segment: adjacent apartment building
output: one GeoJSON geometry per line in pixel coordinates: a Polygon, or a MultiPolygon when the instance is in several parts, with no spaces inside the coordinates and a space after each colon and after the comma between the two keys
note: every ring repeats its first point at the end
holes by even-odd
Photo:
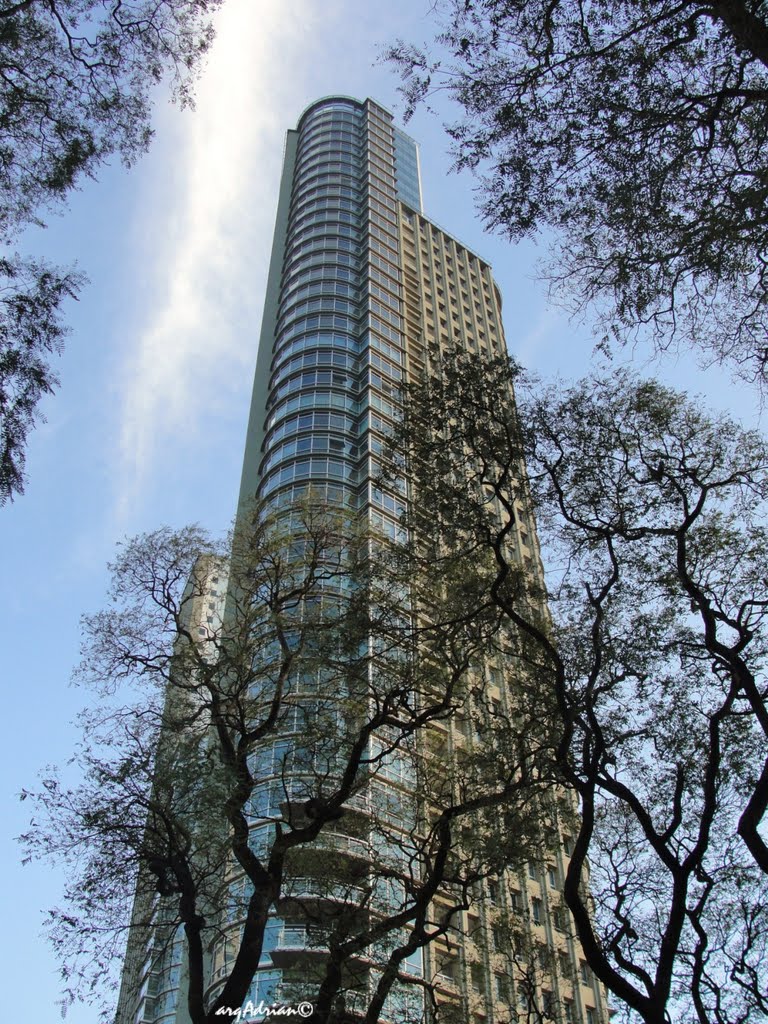
{"type": "MultiPolygon", "coordinates": [[[[374,101],[330,96],[311,105],[288,133],[244,461],[239,507],[246,508],[254,495],[280,506],[311,492],[312,500],[350,507],[382,534],[397,540],[409,495],[406,483],[382,483],[381,456],[390,427],[397,418],[400,386],[426,373],[429,351],[456,349],[486,357],[506,353],[501,317],[501,298],[488,263],[424,216],[417,146],[374,101]]],[[[569,853],[569,837],[562,827],[550,848],[525,864],[486,880],[472,905],[455,916],[453,927],[441,939],[403,959],[399,980],[378,1019],[395,1024],[453,1020],[477,1024],[507,1024],[511,1021],[604,1024],[609,1017],[603,992],[588,970],[561,903],[560,892],[569,853]]],[[[153,960],[152,943],[131,951],[120,999],[118,1024],[178,1024],[185,1021],[183,957],[179,941],[153,960]]],[[[301,894],[275,909],[250,995],[254,1004],[285,1000],[322,950],[311,938],[302,915],[301,894]]],[[[521,507],[515,541],[520,562],[532,573],[541,573],[531,510],[521,507]]],[[[465,742],[466,721],[435,725],[435,747],[447,758],[465,742]]],[[[346,1020],[356,1020],[379,970],[373,962],[362,965],[356,983],[358,999],[347,997],[346,1020]]],[[[226,968],[230,935],[211,945],[209,993],[213,999],[226,968]]],[[[359,821],[354,836],[340,823],[333,829],[339,857],[365,856],[359,821]]],[[[414,789],[406,770],[384,772],[377,782],[385,798],[414,789]]],[[[510,710],[503,674],[488,672],[488,701],[510,710]]],[[[253,819],[255,849],[268,819],[253,819]]],[[[304,901],[318,914],[318,897],[307,893],[304,901]]],[[[289,734],[273,742],[291,744],[289,734]]],[[[482,743],[481,730],[470,742],[482,743]]]]}

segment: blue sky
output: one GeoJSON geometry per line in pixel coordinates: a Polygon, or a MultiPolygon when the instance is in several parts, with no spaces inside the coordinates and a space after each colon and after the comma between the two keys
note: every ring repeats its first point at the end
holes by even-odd
{"type": "MultiPolygon", "coordinates": [[[[397,77],[377,60],[378,48],[398,35],[417,40],[430,36],[429,0],[396,0],[388,5],[348,0],[228,0],[218,20],[218,38],[200,86],[196,112],[181,112],[161,100],[155,119],[156,137],[151,154],[129,174],[115,165],[75,195],[68,211],[25,239],[29,251],[80,264],[92,282],[68,312],[73,332],[59,366],[63,383],[29,445],[27,494],[1,511],[0,543],[5,582],[0,613],[7,706],[2,725],[2,897],[6,1019],[58,1018],[56,961],[40,935],[44,909],[56,903],[62,888],[61,874],[47,865],[20,866],[14,836],[27,828],[27,805],[17,801],[21,787],[32,787],[42,766],[67,760],[77,739],[72,720],[88,696],[68,683],[78,659],[79,616],[104,604],[107,564],[119,539],[165,524],[199,522],[215,530],[226,529],[235,507],[285,132],[311,101],[325,94],[371,95],[398,115],[397,77]]],[[[509,347],[530,369],[567,376],[585,371],[593,344],[588,331],[547,306],[546,288],[535,281],[536,250],[484,235],[473,208],[472,178],[452,175],[440,119],[421,111],[405,129],[421,144],[425,213],[491,262],[504,299],[504,318],[509,347]]],[[[685,362],[666,361],[663,376],[707,395],[712,404],[750,412],[750,399],[731,390],[722,371],[694,374],[685,362]]],[[[75,1006],[67,1018],[75,1024],[93,1024],[97,1010],[75,1006]]]]}

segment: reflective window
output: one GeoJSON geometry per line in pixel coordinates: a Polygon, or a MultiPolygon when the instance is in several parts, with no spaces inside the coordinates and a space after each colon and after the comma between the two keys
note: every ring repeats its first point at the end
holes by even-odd
{"type": "Polygon", "coordinates": [[[303,431],[316,431],[327,430],[343,432],[349,435],[356,434],[355,421],[352,417],[334,412],[322,411],[306,412],[291,417],[280,423],[269,436],[265,446],[267,451],[271,450],[281,439],[303,431]]]}
{"type": "MultiPolygon", "coordinates": [[[[276,365],[279,361],[296,352],[321,347],[329,347],[356,353],[360,347],[358,342],[353,336],[328,333],[320,333],[312,332],[284,344],[280,341],[276,347],[272,365],[276,365]]],[[[388,353],[391,358],[396,358],[388,353]]]]}

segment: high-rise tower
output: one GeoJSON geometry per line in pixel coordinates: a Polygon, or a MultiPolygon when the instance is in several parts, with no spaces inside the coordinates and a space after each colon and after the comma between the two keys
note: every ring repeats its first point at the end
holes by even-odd
{"type": "Polygon", "coordinates": [[[422,211],[416,143],[392,126],[391,117],[374,103],[334,97],[312,105],[301,118],[298,129],[288,135],[244,463],[241,499],[290,490],[295,482],[312,480],[314,485],[351,490],[364,505],[368,477],[364,442],[381,432],[379,420],[392,422],[397,390],[407,370],[407,317],[417,318],[420,302],[413,294],[409,313],[404,309],[401,228],[407,207],[412,218],[422,211]]]}
{"type": "MultiPolygon", "coordinates": [[[[393,540],[402,533],[401,515],[408,501],[406,480],[382,483],[380,460],[389,430],[397,418],[400,385],[425,374],[429,352],[453,349],[485,357],[505,354],[500,295],[486,262],[423,216],[417,144],[393,125],[391,115],[372,101],[330,96],[311,105],[288,135],[247,438],[239,507],[244,517],[255,496],[279,508],[310,496],[312,501],[354,510],[354,515],[393,540]]],[[[400,966],[400,980],[378,1018],[394,1024],[425,1022],[449,1020],[485,1024],[507,1024],[510,1020],[597,1024],[607,1019],[604,999],[563,919],[559,893],[568,855],[568,837],[561,835],[547,854],[481,885],[476,902],[452,915],[451,926],[437,941],[409,953],[400,966]]],[[[254,1003],[282,998],[323,951],[302,916],[302,899],[323,908],[317,895],[297,896],[272,910],[261,960],[250,994],[254,1003]]],[[[182,1024],[187,1017],[161,969],[133,954],[133,980],[121,997],[120,1024],[182,1024]],[[151,989],[165,993],[163,1004],[152,1003],[151,989]]],[[[372,782],[366,798],[379,806],[407,807],[416,785],[402,761],[395,761],[372,782]]],[[[473,722],[435,722],[432,737],[438,756],[453,758],[463,745],[483,742],[473,722]]],[[[363,808],[352,808],[356,823],[332,829],[334,848],[351,863],[369,841],[363,808]]],[[[289,754],[294,741],[288,733],[265,744],[261,768],[267,777],[271,764],[285,794],[290,788],[289,754]]],[[[530,509],[520,507],[515,542],[521,564],[534,573],[541,572],[530,509]]],[[[359,957],[359,972],[346,998],[351,1021],[381,972],[372,958],[359,957]]],[[[210,946],[209,997],[214,999],[225,974],[233,940],[223,923],[222,937],[210,946]]],[[[272,827],[264,810],[273,799],[268,781],[255,791],[252,840],[255,850],[272,827]]],[[[502,674],[488,668],[487,706],[512,710],[502,674]]],[[[366,914],[377,914],[376,896],[366,906],[366,914]]]]}

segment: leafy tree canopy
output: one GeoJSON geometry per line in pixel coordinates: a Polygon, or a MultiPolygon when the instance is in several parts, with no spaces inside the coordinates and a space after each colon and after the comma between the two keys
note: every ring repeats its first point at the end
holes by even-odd
{"type": "Polygon", "coordinates": [[[552,771],[579,796],[580,813],[563,895],[591,969],[619,1001],[621,1019],[649,1024],[724,1024],[765,1019],[768,991],[759,966],[768,954],[766,811],[768,807],[768,713],[765,682],[767,592],[764,565],[768,503],[768,449],[763,439],[726,418],[710,416],[677,392],[624,373],[546,389],[531,383],[504,359],[483,366],[475,357],[433,354],[440,363],[424,382],[409,386],[405,417],[395,443],[409,461],[419,501],[414,503],[410,523],[420,536],[434,539],[435,574],[459,562],[469,574],[490,554],[496,569],[485,573],[475,593],[498,608],[521,636],[521,655],[554,717],[549,728],[559,737],[552,771]],[[537,554],[529,508],[536,508],[546,552],[549,618],[531,591],[537,554]]]}
{"type": "MultiPolygon", "coordinates": [[[[311,1000],[317,1022],[347,1022],[351,1005],[360,1021],[377,1024],[392,999],[403,1003],[398,1020],[423,1020],[425,1000],[433,1002],[444,960],[434,951],[424,970],[412,968],[423,950],[462,931],[465,911],[483,904],[503,870],[539,858],[555,827],[573,816],[573,803],[552,797],[553,709],[525,688],[533,685],[515,655],[519,645],[491,604],[467,617],[462,613],[475,580],[442,573],[437,588],[429,573],[416,572],[407,548],[364,530],[341,509],[318,508],[321,502],[272,512],[261,507],[230,543],[215,544],[198,529],[161,530],[126,543],[113,567],[111,603],[84,621],[85,642],[79,678],[95,689],[95,700],[82,717],[83,741],[76,758],[83,779],[71,787],[51,768],[36,793],[25,794],[34,808],[32,827],[22,839],[29,854],[66,864],[69,882],[62,904],[50,912],[49,932],[62,963],[66,997],[99,1001],[106,1021],[104,990],[119,971],[127,941],[121,1021],[133,1020],[144,974],[163,974],[182,961],[189,980],[187,1007],[193,1024],[216,1024],[222,1007],[240,1007],[260,982],[255,970],[272,955],[285,966],[280,1001],[311,1000]],[[509,699],[504,705],[487,697],[490,658],[508,673],[509,699]],[[459,718],[455,757],[446,758],[450,722],[459,718]],[[223,589],[227,594],[227,614],[213,612],[223,589]],[[304,954],[289,937],[301,934],[311,951],[304,954]]],[[[454,1022],[446,1008],[429,1019],[454,1022]]]]}
{"type": "Polygon", "coordinates": [[[76,297],[85,280],[81,274],[44,265],[9,251],[20,230],[64,204],[70,191],[115,154],[129,167],[147,148],[151,139],[150,114],[157,84],[168,79],[175,100],[190,103],[192,85],[213,38],[210,16],[222,0],[23,0],[0,8],[0,240],[8,251],[0,263],[0,503],[23,491],[26,437],[34,423],[39,399],[59,384],[50,364],[50,354],[59,350],[66,332],[59,309],[65,297],[76,297]]]}
{"type": "Polygon", "coordinates": [[[478,170],[482,179],[481,208],[488,225],[518,239],[551,228],[555,237],[546,274],[576,311],[596,310],[606,344],[648,333],[661,349],[681,341],[698,347],[705,361],[728,361],[738,376],[764,386],[768,377],[766,297],[768,92],[768,28],[765,5],[757,0],[717,0],[713,3],[612,0],[586,4],[572,0],[446,0],[435,5],[444,30],[427,50],[400,42],[388,55],[400,66],[410,107],[437,90],[447,91],[465,112],[449,129],[458,165],[478,170]]]}

